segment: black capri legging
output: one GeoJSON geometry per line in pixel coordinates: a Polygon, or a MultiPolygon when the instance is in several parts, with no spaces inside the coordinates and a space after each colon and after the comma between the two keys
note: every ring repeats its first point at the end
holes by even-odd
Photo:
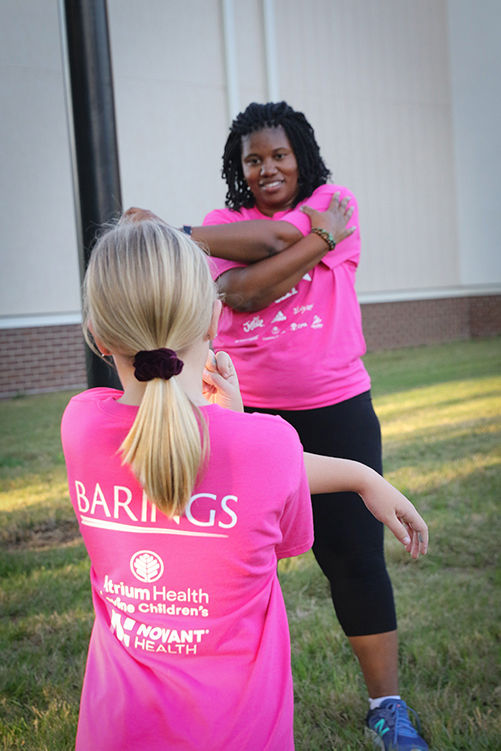
{"type": "MultiPolygon", "coordinates": [[[[312,499],[315,533],[314,554],[322,570],[329,580],[335,611],[346,636],[360,636],[391,631],[397,627],[392,588],[384,560],[383,539],[384,526],[368,511],[360,497],[356,493],[315,494],[312,499]]],[[[355,397],[329,407],[299,411],[246,408],[249,412],[257,411],[280,415],[297,430],[305,450],[314,453],[355,460],[365,464],[382,474],[381,436],[378,418],[373,410],[370,390],[355,397]]]]}

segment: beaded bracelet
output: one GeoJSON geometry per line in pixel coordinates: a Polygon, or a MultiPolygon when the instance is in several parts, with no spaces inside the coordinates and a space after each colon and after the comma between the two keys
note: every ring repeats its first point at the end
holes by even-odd
{"type": "Polygon", "coordinates": [[[314,233],[321,237],[327,244],[329,246],[329,250],[335,249],[336,243],[332,234],[326,230],[318,227],[311,228],[311,233],[314,233]]]}

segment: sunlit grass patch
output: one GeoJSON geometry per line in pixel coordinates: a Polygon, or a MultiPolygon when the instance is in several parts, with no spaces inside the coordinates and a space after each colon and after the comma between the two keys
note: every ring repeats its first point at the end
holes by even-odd
{"type": "MultiPolygon", "coordinates": [[[[391,534],[386,535],[387,557],[396,597],[400,636],[401,694],[420,714],[424,733],[433,751],[497,751],[501,746],[501,697],[499,661],[501,611],[499,553],[501,478],[500,464],[501,340],[493,339],[372,354],[365,358],[372,376],[375,405],[383,427],[386,476],[412,499],[428,521],[431,537],[429,556],[414,562],[391,534]]],[[[55,394],[0,402],[0,581],[0,750],[56,751],[73,748],[84,665],[93,618],[89,580],[89,563],[68,497],[59,436],[60,416],[71,394],[55,394]]],[[[364,683],[348,644],[334,616],[328,583],[310,553],[278,564],[290,624],[296,710],[295,731],[297,751],[361,751],[370,749],[362,734],[367,705],[364,683]]]]}

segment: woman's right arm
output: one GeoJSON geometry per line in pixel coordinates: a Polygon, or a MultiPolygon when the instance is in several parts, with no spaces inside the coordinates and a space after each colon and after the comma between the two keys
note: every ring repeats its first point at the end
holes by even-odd
{"type": "MultiPolygon", "coordinates": [[[[233,268],[223,273],[218,279],[219,290],[224,296],[224,301],[229,307],[242,312],[251,312],[263,309],[288,292],[301,280],[303,276],[319,263],[329,250],[326,241],[313,232],[297,242],[286,251],[243,267],[233,268]]],[[[324,229],[332,235],[337,244],[354,232],[356,227],[346,228],[354,210],[353,206],[348,209],[349,196],[340,201],[338,191],[332,198],[327,211],[321,212],[306,206],[301,208],[311,218],[311,226],[324,229]]]]}
{"type": "MultiPolygon", "coordinates": [[[[233,309],[244,312],[261,310],[291,290],[307,272],[319,263],[329,250],[327,243],[316,234],[302,235],[296,227],[285,221],[252,220],[192,228],[192,237],[197,241],[207,244],[212,255],[248,265],[230,269],[218,278],[219,291],[224,295],[224,302],[233,309]]],[[[326,211],[319,211],[303,205],[302,209],[310,218],[312,227],[324,229],[332,235],[337,244],[354,232],[356,227],[346,228],[355,208],[347,206],[352,197],[347,196],[341,200],[339,191],[334,194],[326,211]]],[[[125,219],[137,220],[150,219],[164,221],[149,211],[131,207],[124,215],[125,219]]]]}
{"type": "MultiPolygon", "coordinates": [[[[254,263],[280,253],[290,247],[303,238],[302,233],[292,224],[286,221],[252,220],[211,225],[191,227],[191,236],[195,241],[204,245],[210,250],[211,255],[227,260],[247,264],[254,263]]],[[[166,223],[151,211],[131,206],[124,214],[122,218],[137,221],[149,219],[166,223]]]]}
{"type": "Polygon", "coordinates": [[[253,220],[239,221],[222,224],[192,227],[192,237],[195,241],[204,245],[209,248],[211,255],[224,259],[240,263],[251,264],[278,254],[287,249],[303,238],[301,232],[293,225],[285,221],[253,220]]]}

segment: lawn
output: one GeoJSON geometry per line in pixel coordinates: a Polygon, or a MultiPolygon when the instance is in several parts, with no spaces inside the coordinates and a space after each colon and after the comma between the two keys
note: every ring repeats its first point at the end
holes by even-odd
{"type": "MultiPolygon", "coordinates": [[[[424,734],[433,750],[472,751],[501,749],[499,650],[500,624],[499,570],[496,566],[500,539],[499,533],[501,389],[501,339],[490,339],[372,354],[365,359],[373,379],[374,402],[383,426],[386,476],[413,500],[428,522],[432,538],[428,557],[413,562],[388,534],[387,555],[396,595],[401,640],[401,693],[410,705],[419,711],[424,734]]],[[[87,644],[93,619],[88,575],[89,565],[68,498],[59,434],[59,420],[71,393],[62,393],[0,401],[0,748],[57,751],[73,747],[87,644]]],[[[279,569],[291,627],[296,703],[296,746],[299,751],[355,751],[369,748],[362,734],[367,705],[363,683],[355,660],[333,615],[328,586],[310,553],[281,563],[279,569]]]]}

